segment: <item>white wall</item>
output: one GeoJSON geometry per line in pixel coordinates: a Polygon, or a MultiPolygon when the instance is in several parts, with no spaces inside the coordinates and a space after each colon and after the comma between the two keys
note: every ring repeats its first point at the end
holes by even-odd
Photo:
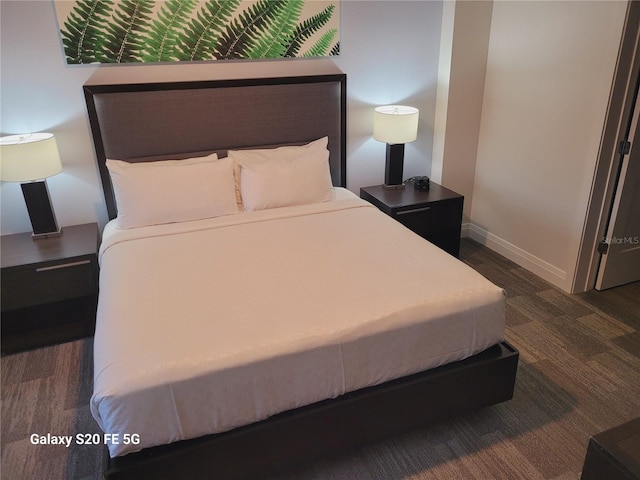
{"type": "Polygon", "coordinates": [[[493,10],[471,216],[471,236],[533,271],[567,292],[571,289],[586,212],[626,8],[626,1],[564,2],[494,2],[493,10]]]}
{"type": "Polygon", "coordinates": [[[439,69],[432,165],[432,179],[464,196],[463,225],[463,232],[468,228],[472,206],[478,142],[482,112],[482,106],[493,1],[469,1],[446,2],[444,6],[439,69]]]}
{"type": "MultiPolygon", "coordinates": [[[[63,173],[47,180],[59,223],[63,226],[95,221],[106,222],[106,214],[89,131],[82,89],[84,82],[101,83],[188,80],[317,74],[343,71],[348,77],[348,187],[357,193],[360,186],[382,183],[384,167],[384,145],[371,139],[372,107],[379,104],[406,102],[421,109],[419,140],[407,146],[405,176],[430,173],[431,151],[442,2],[341,0],[341,56],[336,59],[201,63],[197,64],[68,66],[64,63],[53,1],[1,1],[0,5],[0,35],[1,51],[0,80],[1,92],[0,129],[2,135],[39,131],[50,131],[56,134],[64,169],[63,173]]],[[[6,234],[31,230],[19,184],[1,183],[0,188],[0,233],[6,234]]]]}
{"type": "Polygon", "coordinates": [[[361,186],[380,184],[384,177],[385,145],[371,138],[373,123],[372,106],[395,103],[412,105],[420,109],[418,140],[406,145],[404,177],[430,174],[437,76],[442,3],[429,1],[377,1],[341,0],[343,14],[342,35],[343,40],[341,58],[335,62],[348,76],[349,103],[348,108],[349,123],[348,140],[349,153],[348,166],[349,189],[358,192],[361,186]]]}

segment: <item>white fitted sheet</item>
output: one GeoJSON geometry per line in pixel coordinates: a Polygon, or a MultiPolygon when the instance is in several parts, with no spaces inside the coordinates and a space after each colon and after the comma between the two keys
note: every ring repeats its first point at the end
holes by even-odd
{"type": "Polygon", "coordinates": [[[95,370],[91,412],[105,433],[139,434],[139,445],[109,444],[110,456],[118,456],[148,447],[233,429],[291,409],[471,356],[504,339],[504,291],[461,262],[421,238],[343,188],[337,189],[335,200],[325,203],[260,211],[191,222],[121,230],[112,222],[105,228],[100,254],[100,294],[95,339],[95,370]]]}

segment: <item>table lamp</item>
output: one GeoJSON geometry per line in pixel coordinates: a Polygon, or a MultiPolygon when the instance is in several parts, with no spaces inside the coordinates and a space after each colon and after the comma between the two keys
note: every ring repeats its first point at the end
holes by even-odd
{"type": "Polygon", "coordinates": [[[0,180],[10,182],[20,182],[33,230],[32,238],[37,239],[60,235],[62,231],[58,226],[51,203],[48,189],[45,178],[61,173],[62,167],[55,138],[52,133],[33,133],[29,134],[5,136],[0,138],[0,180]]]}
{"type": "Polygon", "coordinates": [[[384,188],[393,189],[405,188],[402,179],[403,174],[404,152],[405,143],[415,141],[417,137],[419,110],[413,107],[400,105],[389,105],[375,108],[374,115],[374,124],[373,135],[374,139],[386,143],[386,156],[384,188]]]}

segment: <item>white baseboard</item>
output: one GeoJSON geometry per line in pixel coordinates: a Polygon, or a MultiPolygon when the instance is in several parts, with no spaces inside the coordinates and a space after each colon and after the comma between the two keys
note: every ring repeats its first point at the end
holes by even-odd
{"type": "Polygon", "coordinates": [[[472,223],[463,225],[462,236],[466,236],[487,247],[535,274],[562,290],[566,290],[566,281],[567,275],[566,271],[560,269],[501,238],[487,231],[481,227],[472,223]]]}

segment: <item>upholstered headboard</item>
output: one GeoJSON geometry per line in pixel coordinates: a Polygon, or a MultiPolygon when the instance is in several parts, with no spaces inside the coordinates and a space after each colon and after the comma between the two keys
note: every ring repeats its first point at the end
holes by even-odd
{"type": "Polygon", "coordinates": [[[107,158],[131,161],[147,161],[171,158],[185,158],[215,152],[223,157],[230,148],[262,147],[305,143],[325,136],[329,136],[330,164],[333,184],[346,187],[346,74],[314,76],[210,81],[112,85],[85,85],[84,89],[89,117],[109,218],[116,218],[117,209],[110,179],[105,162],[107,158]]]}

